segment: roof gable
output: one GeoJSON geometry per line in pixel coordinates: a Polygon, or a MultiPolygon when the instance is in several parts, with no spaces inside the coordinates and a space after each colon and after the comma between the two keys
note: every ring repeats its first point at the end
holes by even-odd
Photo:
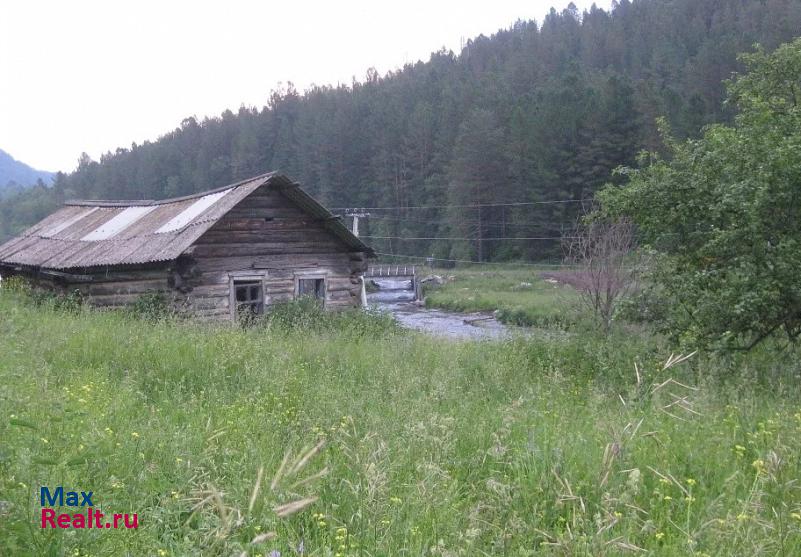
{"type": "Polygon", "coordinates": [[[183,197],[158,201],[70,201],[57,211],[0,247],[0,263],[54,269],[71,269],[75,268],[148,263],[173,260],[182,254],[204,233],[237,204],[261,186],[276,188],[302,210],[321,220],[329,231],[354,251],[362,251],[372,254],[372,250],[356,237],[333,215],[286,177],[275,173],[269,173],[214,190],[183,197]]]}

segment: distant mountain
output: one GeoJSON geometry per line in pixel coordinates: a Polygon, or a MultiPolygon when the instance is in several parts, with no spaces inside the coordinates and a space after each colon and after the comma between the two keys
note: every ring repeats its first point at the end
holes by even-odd
{"type": "Polygon", "coordinates": [[[47,185],[51,184],[55,173],[35,169],[24,163],[16,160],[8,153],[0,149],[0,190],[4,189],[10,185],[14,184],[24,187],[34,185],[39,178],[47,185]]]}

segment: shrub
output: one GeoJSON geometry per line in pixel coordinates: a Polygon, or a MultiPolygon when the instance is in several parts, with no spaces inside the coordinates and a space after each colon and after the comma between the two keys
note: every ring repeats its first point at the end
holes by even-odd
{"type": "Polygon", "coordinates": [[[131,315],[143,319],[156,321],[170,318],[174,316],[175,312],[172,306],[166,298],[163,292],[157,291],[151,291],[140,295],[126,311],[131,315]]]}

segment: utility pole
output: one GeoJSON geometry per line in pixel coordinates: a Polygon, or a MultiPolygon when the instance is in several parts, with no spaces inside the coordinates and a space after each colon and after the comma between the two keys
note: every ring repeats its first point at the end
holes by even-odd
{"type": "Polygon", "coordinates": [[[364,211],[363,209],[354,208],[352,209],[345,209],[345,215],[351,217],[352,217],[352,231],[355,236],[359,237],[359,218],[365,218],[370,216],[370,213],[364,211]]]}
{"type": "MultiPolygon", "coordinates": [[[[370,214],[363,209],[353,208],[351,209],[345,209],[345,215],[352,217],[352,232],[357,238],[359,235],[359,219],[369,217],[370,214]]],[[[368,304],[366,293],[366,286],[364,277],[362,274],[359,278],[361,287],[360,298],[362,307],[366,308],[368,304]]]]}

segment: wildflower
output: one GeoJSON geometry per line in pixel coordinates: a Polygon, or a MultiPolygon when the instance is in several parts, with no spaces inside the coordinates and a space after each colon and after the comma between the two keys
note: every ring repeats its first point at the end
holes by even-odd
{"type": "Polygon", "coordinates": [[[696,498],[691,496],[687,496],[686,498],[685,496],[685,501],[689,503],[696,501],[696,498]]]}
{"type": "Polygon", "coordinates": [[[665,533],[663,532],[658,532],[654,535],[657,540],[661,540],[665,537],[665,533]]]}
{"type": "Polygon", "coordinates": [[[159,557],[164,557],[168,555],[168,553],[167,551],[163,549],[159,549],[158,552],[159,557]]]}
{"type": "Polygon", "coordinates": [[[112,429],[108,427],[107,427],[103,430],[108,434],[112,434],[114,433],[112,429]]]}
{"type": "Polygon", "coordinates": [[[659,483],[666,485],[670,485],[671,484],[670,480],[669,480],[665,478],[660,478],[659,483]]]}
{"type": "Polygon", "coordinates": [[[175,462],[179,464],[183,462],[183,459],[179,457],[176,457],[175,462]]]}
{"type": "Polygon", "coordinates": [[[696,481],[696,480],[692,478],[688,478],[687,480],[686,478],[686,483],[690,486],[695,486],[697,482],[696,481]]]}
{"type": "Polygon", "coordinates": [[[668,495],[664,496],[663,499],[664,501],[668,501],[672,500],[672,497],[668,495]]]}
{"type": "Polygon", "coordinates": [[[746,450],[745,446],[739,445],[735,445],[734,450],[736,454],[737,457],[743,457],[746,450]]]}
{"type": "Polygon", "coordinates": [[[78,449],[80,451],[84,450],[85,448],[86,447],[82,444],[79,444],[78,449]]]}
{"type": "Polygon", "coordinates": [[[615,510],[614,515],[617,518],[621,518],[623,516],[621,512],[615,510]]]}
{"type": "Polygon", "coordinates": [[[48,439],[42,437],[41,439],[40,437],[41,441],[45,444],[48,444],[49,443],[48,439]]]}
{"type": "Polygon", "coordinates": [[[765,469],[765,464],[763,460],[762,459],[758,459],[752,462],[752,466],[756,471],[758,475],[764,473],[765,469]]]}
{"type": "Polygon", "coordinates": [[[390,523],[390,521],[386,519],[382,519],[380,522],[380,524],[384,526],[388,526],[390,523]]]}
{"type": "Polygon", "coordinates": [[[134,439],[138,439],[139,437],[139,433],[134,431],[134,432],[131,433],[131,435],[134,439]]]}
{"type": "Polygon", "coordinates": [[[746,514],[742,513],[737,516],[737,520],[741,522],[748,520],[749,516],[746,514]]]}
{"type": "Polygon", "coordinates": [[[402,502],[402,501],[399,497],[393,496],[394,497],[390,497],[390,502],[392,502],[394,504],[401,504],[402,502]]]}

